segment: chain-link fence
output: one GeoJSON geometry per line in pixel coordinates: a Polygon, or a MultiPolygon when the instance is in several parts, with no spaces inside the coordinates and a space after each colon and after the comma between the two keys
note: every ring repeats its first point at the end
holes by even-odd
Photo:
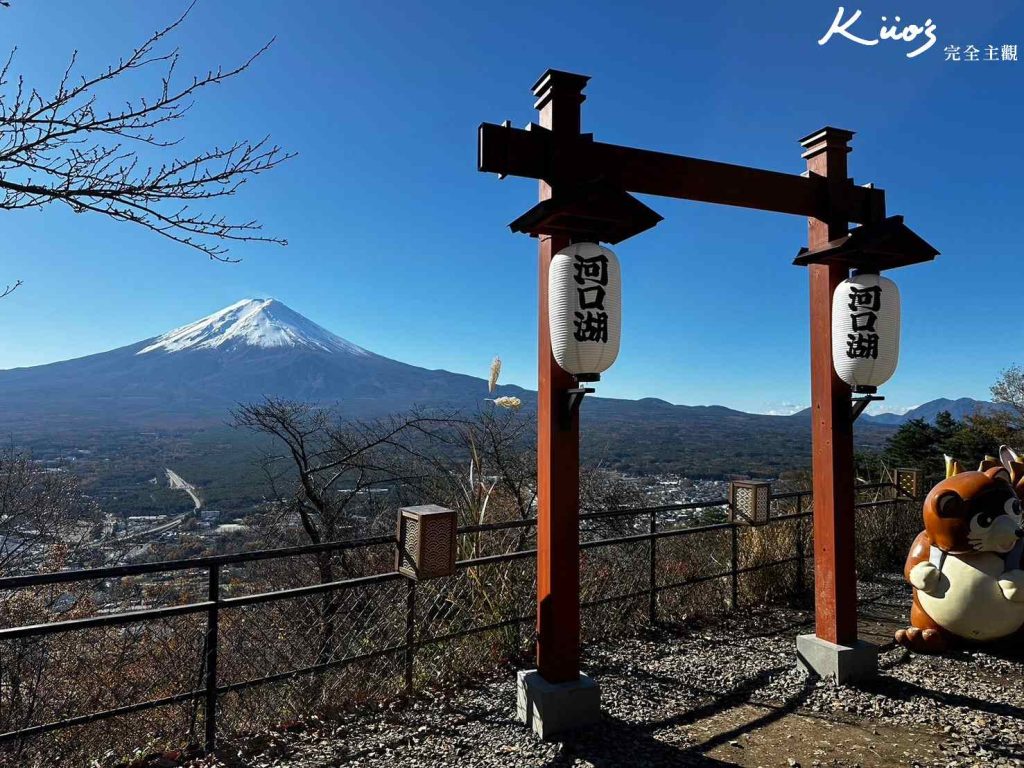
{"type": "MultiPolygon", "coordinates": [[[[534,647],[535,561],[533,519],[460,529],[457,571],[450,577],[415,583],[394,571],[395,538],[387,536],[340,543],[177,561],[0,579],[0,706],[0,765],[117,764],[145,752],[187,746],[212,748],[218,737],[238,738],[315,713],[327,717],[419,689],[456,684],[505,663],[530,664],[534,647]]],[[[813,582],[809,492],[773,496],[770,522],[756,526],[728,522],[693,526],[694,515],[729,509],[725,499],[642,509],[616,510],[582,515],[580,567],[583,641],[590,642],[634,631],[642,622],[675,621],[806,596],[813,582]]],[[[858,490],[857,539],[860,574],[898,569],[920,522],[919,503],[897,497],[891,484],[858,490]]]]}

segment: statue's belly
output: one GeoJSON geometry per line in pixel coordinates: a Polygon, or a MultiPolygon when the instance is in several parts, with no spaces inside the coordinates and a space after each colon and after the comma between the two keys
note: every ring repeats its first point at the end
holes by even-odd
{"type": "Polygon", "coordinates": [[[938,624],[956,635],[967,639],[985,641],[1006,637],[1024,626],[1024,603],[1014,603],[1005,598],[998,583],[1004,568],[1003,559],[991,552],[958,556],[948,555],[943,565],[940,583],[935,595],[930,595],[918,590],[918,598],[925,612],[938,624]]]}

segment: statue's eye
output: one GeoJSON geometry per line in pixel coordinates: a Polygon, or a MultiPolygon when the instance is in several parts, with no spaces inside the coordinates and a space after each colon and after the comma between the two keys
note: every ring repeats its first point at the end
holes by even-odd
{"type": "Polygon", "coordinates": [[[985,528],[990,527],[996,515],[991,512],[985,512],[977,515],[977,521],[980,527],[985,528]]]}
{"type": "Polygon", "coordinates": [[[1004,506],[1004,510],[1009,514],[1018,517],[1020,517],[1022,513],[1022,508],[1021,503],[1018,499],[1014,498],[1007,501],[1004,506]]]}

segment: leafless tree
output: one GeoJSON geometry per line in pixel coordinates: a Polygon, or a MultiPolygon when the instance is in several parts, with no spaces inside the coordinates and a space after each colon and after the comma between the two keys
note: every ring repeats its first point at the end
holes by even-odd
{"type": "Polygon", "coordinates": [[[1012,428],[1016,431],[1024,430],[1024,370],[1016,364],[1001,372],[999,379],[991,386],[991,393],[995,402],[1007,405],[1012,409],[1012,428]]]}
{"type": "Polygon", "coordinates": [[[485,405],[473,414],[451,414],[442,426],[436,426],[429,433],[430,442],[407,452],[406,458],[418,467],[409,473],[415,479],[414,490],[422,498],[461,511],[463,525],[479,525],[485,522],[532,518],[535,513],[536,487],[535,421],[516,411],[485,405]]]}
{"type": "Polygon", "coordinates": [[[74,554],[74,550],[87,544],[91,534],[90,527],[96,516],[95,508],[83,498],[74,477],[57,466],[43,467],[28,454],[9,447],[0,451],[0,573],[7,575],[36,569],[43,565],[52,570],[62,567],[63,561],[74,554]]]}
{"type": "Polygon", "coordinates": [[[0,209],[15,210],[62,203],[77,213],[88,212],[135,224],[222,261],[230,261],[225,243],[258,241],[285,244],[282,239],[266,235],[257,221],[233,221],[221,214],[192,207],[234,194],[248,179],[273,168],[292,156],[265,138],[254,140],[238,139],[194,154],[169,152],[182,138],[168,134],[187,114],[200,93],[242,74],[270,46],[270,42],[237,66],[212,69],[201,75],[178,78],[179,49],[164,46],[190,13],[194,2],[179,19],[153,34],[129,54],[96,74],[78,75],[75,52],[55,90],[34,88],[12,70],[15,50],[0,68],[0,209]],[[110,87],[152,70],[155,76],[153,90],[127,102],[110,87]]]}
{"type": "MultiPolygon", "coordinates": [[[[371,508],[373,492],[412,479],[402,474],[410,465],[400,458],[414,441],[416,434],[425,435],[444,419],[413,415],[370,421],[339,421],[331,411],[313,405],[269,397],[262,402],[242,405],[234,411],[234,425],[274,438],[277,448],[262,459],[263,470],[271,484],[275,514],[270,523],[271,528],[293,533],[295,519],[310,544],[326,543],[352,537],[357,513],[371,508]]],[[[339,608],[336,592],[325,592],[321,606],[321,637],[319,655],[324,661],[333,654],[335,645],[335,618],[339,608]]],[[[337,578],[339,566],[343,573],[350,574],[352,569],[342,552],[321,552],[316,557],[319,583],[331,583],[337,578]]]]}
{"type": "Polygon", "coordinates": [[[233,424],[274,438],[278,449],[264,456],[261,463],[272,489],[273,499],[278,502],[277,525],[297,520],[308,541],[315,544],[339,540],[352,533],[356,513],[361,511],[370,491],[417,479],[407,475],[411,465],[402,457],[412,452],[417,438],[424,439],[447,422],[447,417],[411,414],[366,421],[342,421],[328,409],[279,398],[267,398],[260,402],[241,405],[234,412],[233,424]]]}
{"type": "MultiPolygon", "coordinates": [[[[340,421],[334,413],[309,405],[273,399],[237,408],[234,423],[272,437],[281,450],[269,453],[262,463],[272,489],[275,516],[271,523],[276,531],[297,524],[313,544],[362,534],[379,524],[392,531],[395,508],[408,504],[434,503],[457,510],[461,527],[532,519],[536,514],[535,420],[531,415],[486,404],[474,413],[413,412],[370,422],[340,421]],[[387,487],[386,495],[370,492],[387,487]]],[[[581,473],[582,507],[587,510],[616,509],[639,506],[644,499],[638,485],[600,467],[586,467],[581,473]]],[[[459,537],[460,560],[526,549],[534,528],[518,526],[470,533],[459,537]]],[[[468,567],[465,573],[474,589],[477,603],[496,620],[509,610],[515,590],[505,581],[492,582],[487,574],[468,567]]],[[[587,536],[598,536],[630,529],[633,520],[627,516],[588,525],[587,536]]],[[[318,559],[319,578],[325,583],[335,580],[339,570],[337,558],[326,554],[318,559]]],[[[326,597],[323,612],[327,647],[332,635],[336,608],[326,597]]],[[[355,564],[340,560],[340,571],[355,576],[355,564]]]]}
{"type": "MultiPolygon", "coordinates": [[[[649,502],[642,488],[635,478],[630,478],[617,471],[609,469],[599,463],[590,463],[581,467],[580,474],[580,509],[581,513],[636,509],[643,507],[649,502]]],[[[631,515],[624,515],[586,521],[580,527],[588,534],[596,537],[613,536],[634,532],[638,522],[643,525],[647,524],[647,518],[640,519],[631,515]]]]}

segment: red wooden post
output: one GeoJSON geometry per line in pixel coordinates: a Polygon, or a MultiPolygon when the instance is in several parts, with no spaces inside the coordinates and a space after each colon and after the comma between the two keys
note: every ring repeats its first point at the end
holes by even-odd
{"type": "MultiPolygon", "coordinates": [[[[567,429],[562,426],[560,416],[568,401],[567,391],[577,386],[575,378],[558,366],[552,355],[548,323],[548,268],[553,255],[571,243],[568,237],[548,236],[540,238],[539,253],[537,464],[538,516],[537,539],[537,665],[540,676],[550,683],[572,682],[579,678],[580,603],[579,588],[579,429],[578,412],[574,413],[567,429]]],[[[582,93],[588,77],[549,70],[533,88],[541,126],[550,130],[556,142],[565,138],[569,142],[580,133],[582,93]]],[[[540,200],[549,199],[554,191],[552,185],[542,180],[540,184],[540,200]]]]}
{"type": "MultiPolygon", "coordinates": [[[[853,428],[850,387],[835,374],[832,361],[831,307],[834,290],[848,274],[845,265],[832,263],[809,265],[810,285],[813,503],[815,574],[816,634],[820,639],[844,646],[851,646],[857,641],[857,607],[854,534],[853,428]]],[[[847,234],[845,194],[852,186],[848,180],[847,157],[852,132],[827,127],[801,140],[809,173],[825,178],[831,214],[826,219],[810,218],[808,231],[809,247],[813,249],[847,234]]]]}

